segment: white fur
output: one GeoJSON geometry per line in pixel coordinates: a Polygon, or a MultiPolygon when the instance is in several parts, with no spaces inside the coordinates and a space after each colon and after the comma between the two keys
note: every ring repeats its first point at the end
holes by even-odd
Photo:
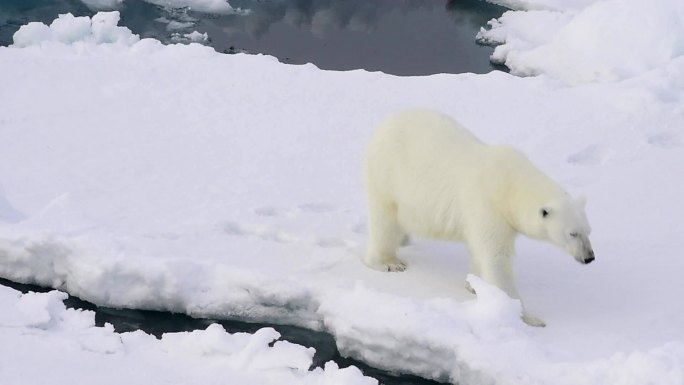
{"type": "MultiPolygon", "coordinates": [[[[369,209],[369,245],[364,261],[370,267],[385,271],[403,271],[407,265],[396,257],[396,249],[410,234],[423,237],[466,242],[471,256],[472,272],[503,290],[513,298],[520,298],[514,279],[512,265],[515,238],[518,233],[555,243],[584,264],[593,254],[588,238],[590,230],[584,211],[583,201],[575,201],[558,185],[533,166],[524,155],[511,147],[486,145],[447,115],[427,110],[409,110],[394,115],[378,127],[369,144],[364,165],[369,209]]],[[[544,322],[523,312],[523,319],[530,324],[541,326],[544,322]]]]}

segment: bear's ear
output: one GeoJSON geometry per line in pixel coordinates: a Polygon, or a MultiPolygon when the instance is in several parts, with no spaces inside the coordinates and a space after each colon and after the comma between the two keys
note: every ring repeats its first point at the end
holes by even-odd
{"type": "Polygon", "coordinates": [[[548,208],[544,207],[542,207],[539,212],[540,212],[541,217],[545,218],[548,217],[549,213],[550,213],[548,208]]]}

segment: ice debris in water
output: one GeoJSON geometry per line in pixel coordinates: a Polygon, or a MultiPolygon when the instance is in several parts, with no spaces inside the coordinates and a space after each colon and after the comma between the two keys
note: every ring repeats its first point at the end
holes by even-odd
{"type": "Polygon", "coordinates": [[[120,15],[118,11],[100,12],[91,18],[86,16],[76,17],[69,13],[60,15],[49,26],[40,22],[32,22],[21,27],[13,36],[14,46],[20,48],[39,45],[45,42],[56,42],[66,44],[73,44],[79,42],[85,42],[97,44],[115,43],[130,46],[138,42],[141,38],[129,29],[117,25],[120,19],[120,15]]]}

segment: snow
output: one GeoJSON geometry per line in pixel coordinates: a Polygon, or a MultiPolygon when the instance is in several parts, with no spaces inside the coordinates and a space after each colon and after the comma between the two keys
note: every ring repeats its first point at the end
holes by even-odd
{"type": "MultiPolygon", "coordinates": [[[[0,277],[51,286],[101,305],[181,312],[196,316],[288,323],[332,332],[341,351],[383,369],[466,384],[682,384],[684,380],[684,333],[682,208],[684,151],[684,58],[659,26],[638,30],[659,47],[632,46],[645,52],[672,53],[648,59],[629,52],[612,52],[630,62],[611,61],[596,68],[615,77],[587,76],[592,65],[572,67],[554,59],[529,56],[524,64],[541,75],[523,78],[503,73],[399,77],[363,71],[322,71],[312,65],[292,66],[262,55],[223,55],[198,44],[164,46],[117,26],[118,13],[100,13],[91,20],[62,16],[49,26],[33,23],[18,30],[14,45],[0,50],[0,277]],[[479,294],[477,299],[464,289],[468,263],[464,245],[417,239],[399,255],[410,264],[406,273],[387,274],[367,269],[360,261],[365,245],[365,206],[360,177],[362,151],[373,127],[390,113],[411,106],[431,107],[454,116],[486,142],[512,144],[527,153],[532,161],[575,194],[586,194],[596,262],[583,267],[550,245],[522,238],[517,244],[519,285],[528,309],[548,322],[546,328],[528,328],[518,317],[519,304],[475,277],[468,278],[479,294]]],[[[54,358],[30,376],[49,370],[68,377],[70,367],[91,367],[81,382],[112,372],[111,383],[123,381],[125,374],[110,368],[131,364],[134,372],[191,382],[271,383],[280,380],[349,383],[368,381],[353,370],[341,372],[331,364],[323,371],[305,372],[307,349],[282,343],[266,348],[276,335],[268,329],[252,336],[232,337],[215,327],[158,341],[141,333],[116,335],[110,328],[94,328],[87,313],[62,309],[63,294],[20,296],[2,289],[0,319],[3,355],[28,366],[37,350],[54,358]]],[[[584,37],[571,35],[573,19],[597,30],[609,27],[591,11],[612,4],[617,23],[636,17],[609,0],[579,9],[506,13],[491,34],[506,37],[510,57],[554,45],[558,35],[579,42],[584,37]]],[[[663,0],[633,9],[645,20],[679,16],[680,4],[663,0]]],[[[20,366],[0,367],[0,375],[20,384],[20,366]]],[[[577,44],[574,54],[590,58],[598,52],[594,46],[577,44]]],[[[682,24],[663,22],[674,30],[682,24]]]]}
{"type": "Polygon", "coordinates": [[[0,286],[0,307],[5,311],[0,314],[0,357],[3,361],[16,363],[11,365],[0,365],[0,374],[5,385],[44,383],[48,374],[51,383],[60,384],[88,381],[104,384],[139,383],[168,383],[200,381],[207,384],[239,383],[244,384],[349,384],[370,385],[377,384],[376,380],[366,377],[355,367],[341,369],[331,361],[321,368],[309,371],[314,353],[313,349],[279,340],[280,334],[272,328],[263,328],[252,334],[242,333],[228,334],[219,324],[212,324],[205,330],[177,333],[165,333],[160,340],[141,331],[118,334],[109,323],[102,327],[95,326],[94,312],[66,308],[62,301],[68,297],[64,292],[34,293],[22,294],[12,289],[0,286]]]}
{"type": "Polygon", "coordinates": [[[549,11],[507,12],[500,19],[490,22],[491,30],[481,30],[479,37],[481,41],[500,44],[493,54],[492,59],[509,67],[513,73],[522,76],[546,74],[570,84],[575,84],[599,81],[613,81],[627,79],[666,65],[674,59],[684,55],[684,2],[672,0],[657,0],[646,2],[635,0],[607,0],[594,3],[578,11],[571,12],[549,11]]]}

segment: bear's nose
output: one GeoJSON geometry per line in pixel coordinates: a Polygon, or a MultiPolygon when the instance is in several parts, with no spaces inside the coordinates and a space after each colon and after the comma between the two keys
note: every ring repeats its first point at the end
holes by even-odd
{"type": "Polygon", "coordinates": [[[589,256],[584,259],[584,263],[587,264],[591,263],[595,258],[593,251],[592,251],[587,255],[589,256]]]}

